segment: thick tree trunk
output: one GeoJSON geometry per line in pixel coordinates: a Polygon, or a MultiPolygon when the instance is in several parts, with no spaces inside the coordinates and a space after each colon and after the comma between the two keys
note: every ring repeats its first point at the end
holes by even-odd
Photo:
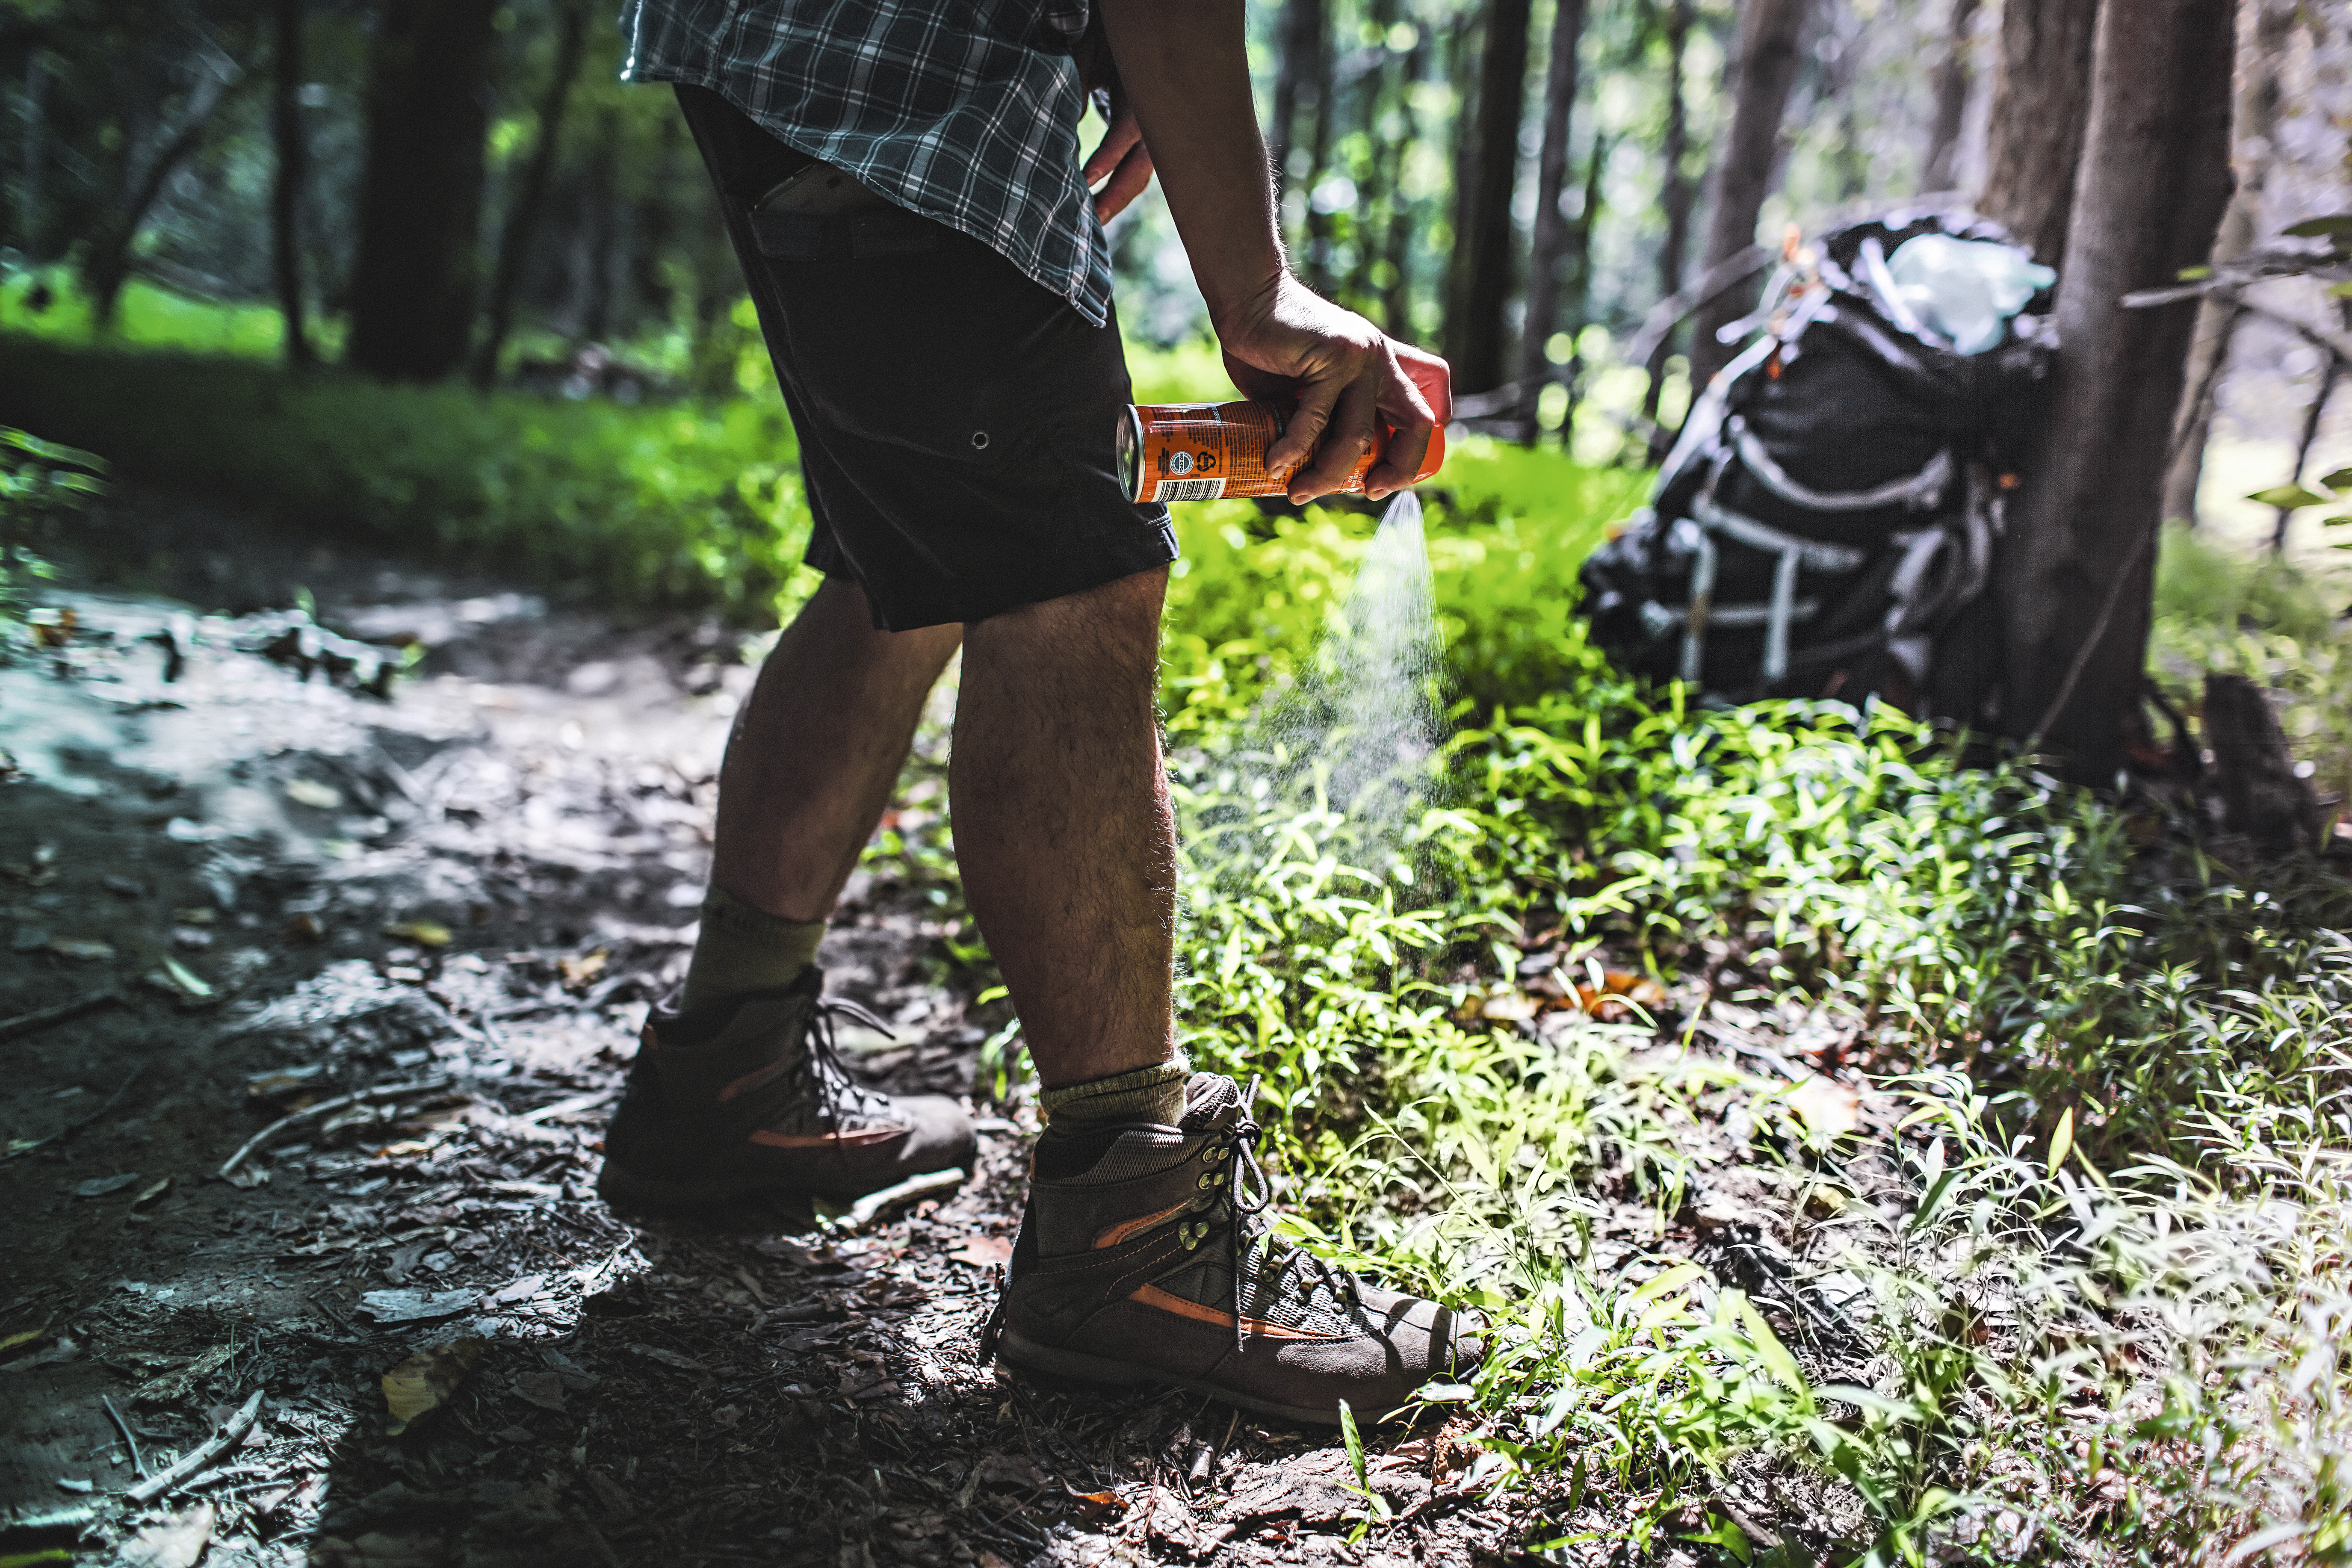
{"type": "Polygon", "coordinates": [[[47,104],[50,76],[47,53],[37,45],[27,50],[25,68],[22,158],[18,197],[16,246],[30,259],[37,262],[47,255],[44,246],[46,177],[48,162],[47,104]]]}
{"type": "Polygon", "coordinates": [[[1307,199],[1307,264],[1304,273],[1311,288],[1328,296],[1332,285],[1333,214],[1318,207],[1315,195],[1329,169],[1333,135],[1336,90],[1334,48],[1329,28],[1324,28],[1316,58],[1308,132],[1307,169],[1299,188],[1307,199]]]}
{"type": "Polygon", "coordinates": [[[1974,24],[1980,0],[1952,0],[1945,54],[1937,65],[1933,80],[1935,108],[1920,184],[1922,192],[1939,193],[1956,188],[1959,145],[1972,79],[1971,64],[1974,24]]]}
{"type": "Polygon", "coordinates": [[[1978,205],[1984,215],[2004,225],[2041,262],[2063,269],[2070,214],[2090,102],[2093,43],[2100,0],[2004,0],[1997,72],[1990,114],[1990,140],[1984,191],[1978,205]]]}
{"type": "Polygon", "coordinates": [[[2194,308],[2186,302],[2147,310],[2124,310],[2124,294],[2165,284],[2208,256],[2229,192],[2231,0],[2109,0],[2096,27],[2092,97],[2070,214],[2054,314],[2061,352],[2043,437],[2027,463],[1999,572],[2006,622],[2003,722],[2014,734],[2040,738],[2061,754],[2070,776],[2096,784],[2113,780],[2138,723],[2164,458],[2179,404],[2194,308]]]}
{"type": "Polygon", "coordinates": [[[1531,0],[1488,0],[1474,132],[1475,147],[1465,232],[1458,238],[1465,252],[1462,329],[1458,343],[1449,343],[1455,389],[1467,394],[1493,390],[1507,379],[1507,308],[1513,279],[1516,249],[1512,204],[1519,160],[1519,132],[1524,111],[1531,0]]]}
{"type": "MultiPolygon", "coordinates": [[[[1748,0],[1743,6],[1739,59],[1733,120],[1719,168],[1703,264],[1711,268],[1753,245],[1762,204],[1775,172],[1783,115],[1799,62],[1799,40],[1813,0],[1748,0]]],[[[1689,355],[1694,395],[1737,351],[1717,340],[1718,330],[1744,315],[1754,299],[1751,286],[1725,290],[1695,312],[1689,355]]]]}
{"type": "Polygon", "coordinates": [[[1414,101],[1415,88],[1424,79],[1433,52],[1427,30],[1423,30],[1404,63],[1399,100],[1402,131],[1391,150],[1392,172],[1390,180],[1391,203],[1382,245],[1388,273],[1381,300],[1383,328],[1391,336],[1412,338],[1411,244],[1414,215],[1413,203],[1403,195],[1401,177],[1404,152],[1419,140],[1420,123],[1414,101]]]}
{"type": "Polygon", "coordinates": [[[360,241],[351,285],[351,363],[384,379],[436,380],[465,362],[479,268],[478,231],[485,168],[486,116],[480,95],[496,0],[386,0],[374,46],[368,111],[366,165],[359,202],[360,241]]]}
{"type": "Polygon", "coordinates": [[[476,353],[472,379],[486,389],[495,382],[499,363],[511,328],[515,298],[539,228],[559,148],[567,104],[582,62],[585,33],[585,6],[575,2],[563,8],[555,59],[539,110],[537,139],[507,216],[488,300],[486,333],[476,353]]]}
{"type": "MultiPolygon", "coordinates": [[[[1660,299],[1669,299],[1683,289],[1696,191],[1685,168],[1689,151],[1685,71],[1688,36],[1693,21],[1693,0],[1665,0],[1664,25],[1668,58],[1664,125],[1661,146],[1661,205],[1666,226],[1656,261],[1660,299]]],[[[1675,332],[1663,333],[1648,357],[1646,388],[1642,406],[1643,417],[1654,429],[1648,460],[1654,466],[1662,462],[1670,443],[1665,432],[1655,429],[1675,332]]]]}
{"type": "Polygon", "coordinates": [[[1445,49],[1444,70],[1454,95],[1452,127],[1454,137],[1450,243],[1445,247],[1446,265],[1443,300],[1443,340],[1448,355],[1455,360],[1455,386],[1461,388],[1458,360],[1466,331],[1469,236],[1475,204],[1479,146],[1471,132],[1477,116],[1479,70],[1486,19],[1476,7],[1465,7],[1455,18],[1445,49]]]}
{"type": "Polygon", "coordinates": [[[1572,112],[1578,93],[1579,55],[1585,21],[1585,0],[1557,0],[1549,46],[1537,195],[1522,338],[1519,416],[1522,439],[1531,446],[1539,437],[1538,416],[1540,394],[1553,377],[1547,346],[1556,328],[1561,261],[1568,248],[1571,225],[1560,209],[1568,174],[1572,112]]]}
{"type": "Polygon", "coordinates": [[[1272,94],[1270,122],[1266,134],[1269,158],[1279,189],[1291,184],[1290,161],[1299,113],[1315,108],[1318,63],[1323,55],[1328,28],[1325,0],[1285,0],[1282,15],[1280,56],[1272,94]]]}
{"type": "MultiPolygon", "coordinates": [[[[2237,258],[2252,247],[2258,235],[2263,194],[2281,101],[2279,68],[2296,19],[2297,0],[2252,0],[2250,45],[2242,54],[2232,133],[2238,186],[2217,236],[2212,259],[2217,263],[2237,258]]],[[[2197,524],[2197,499],[2221,376],[2240,312],[2236,302],[2210,295],[2200,303],[2161,507],[2163,517],[2197,524]]]]}
{"type": "Polygon", "coordinates": [[[158,149],[132,184],[121,208],[89,241],[82,268],[92,302],[92,320],[100,333],[111,331],[121,291],[131,273],[131,249],[170,175],[197,149],[230,84],[220,72],[209,69],[192,93],[181,125],[158,149]]]}
{"type": "Polygon", "coordinates": [[[307,149],[299,95],[303,82],[304,0],[275,0],[275,41],[271,109],[275,162],[271,209],[273,277],[283,323],[283,347],[288,364],[299,370],[313,364],[315,356],[306,331],[299,232],[300,202],[307,175],[307,149]]]}

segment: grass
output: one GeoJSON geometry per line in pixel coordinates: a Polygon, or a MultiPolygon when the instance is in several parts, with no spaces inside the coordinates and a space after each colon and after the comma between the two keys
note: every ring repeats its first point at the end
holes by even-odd
{"type": "MultiPolygon", "coordinates": [[[[1371,518],[1336,509],[1271,517],[1243,502],[1183,509],[1162,696],[1187,845],[1179,993],[1184,1046],[1202,1064],[1260,1078],[1301,1239],[1486,1310],[1494,1351],[1469,1387],[1445,1392],[1478,1447],[1481,1482],[1517,1499],[1531,1552],[1564,1562],[1685,1551],[1710,1563],[2312,1563],[2352,1560],[2346,1489],[2352,1059],[2342,1021],[2352,987],[2352,898],[2333,865],[2224,860],[2190,812],[2095,800],[2017,764],[1969,769],[1945,739],[1888,713],[1786,703],[1703,714],[1612,673],[1570,612],[1576,563],[1640,492],[1640,477],[1467,442],[1432,494],[1430,545],[1454,731],[1420,813],[1376,832],[1252,754],[1254,717],[1292,688],[1369,549],[1371,518]],[[1647,1004],[1565,1005],[1612,973],[1656,984],[1647,1004]]],[[[485,552],[581,575],[635,603],[720,603],[750,617],[789,600],[798,491],[775,415],[750,403],[626,410],[276,377],[259,367],[64,349],[0,337],[0,387],[125,469],[242,487],[385,538],[485,552]]],[[[2205,668],[2239,669],[2281,689],[2288,728],[2331,788],[2352,784],[2340,588],[2176,536],[2162,556],[2156,668],[2183,698],[2205,668]]],[[[875,870],[921,879],[950,922],[961,918],[945,814],[905,816],[869,856],[875,870]]],[[[1195,349],[1139,363],[1140,395],[1216,395],[1214,361],[1195,349]]],[[[984,968],[985,949],[959,940],[950,960],[984,968]]]]}

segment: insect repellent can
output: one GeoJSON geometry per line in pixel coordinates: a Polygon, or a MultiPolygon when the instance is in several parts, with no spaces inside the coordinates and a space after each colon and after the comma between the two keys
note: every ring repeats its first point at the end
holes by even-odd
{"type": "MultiPolygon", "coordinates": [[[[1129,499],[1139,503],[1286,495],[1293,469],[1270,471],[1264,461],[1268,449],[1283,434],[1287,415],[1274,405],[1253,401],[1129,406],[1123,411],[1117,434],[1117,463],[1129,499]]],[[[1390,432],[1377,428],[1372,447],[1355,465],[1338,488],[1339,493],[1362,493],[1367,474],[1383,457],[1390,432]]],[[[1444,429],[1433,430],[1430,447],[1413,479],[1416,483],[1435,474],[1444,459],[1444,429]]]]}

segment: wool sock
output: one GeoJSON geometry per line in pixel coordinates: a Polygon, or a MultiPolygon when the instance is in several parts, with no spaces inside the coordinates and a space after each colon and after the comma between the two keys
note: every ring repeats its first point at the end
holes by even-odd
{"type": "Polygon", "coordinates": [[[1042,1092],[1039,1102],[1051,1131],[1066,1136],[1084,1133],[1102,1126],[1142,1121],[1171,1126],[1179,1124],[1186,1107],[1186,1088],[1192,1070],[1188,1060],[1181,1054],[1168,1062],[1042,1092]]]}
{"type": "Polygon", "coordinates": [[[742,996],[789,986],[812,965],[826,929],[826,921],[796,921],[772,915],[713,885],[706,894],[698,933],[685,981],[681,1009],[693,1015],[742,996]]]}

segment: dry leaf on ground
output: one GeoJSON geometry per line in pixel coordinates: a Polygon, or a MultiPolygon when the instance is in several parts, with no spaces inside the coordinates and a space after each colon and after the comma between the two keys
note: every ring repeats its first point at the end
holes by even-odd
{"type": "Polygon", "coordinates": [[[446,1402],[479,1365],[487,1344],[480,1336],[467,1336],[417,1353],[383,1375],[382,1384],[391,1419],[386,1435],[396,1436],[446,1402]]]}
{"type": "Polygon", "coordinates": [[[204,1554],[211,1536],[215,1511],[208,1501],[142,1531],[120,1549],[120,1561],[129,1568],[193,1568],[204,1554]]]}
{"type": "Polygon", "coordinates": [[[1855,1131],[1859,1118],[1859,1090],[1819,1075],[1809,1075],[1798,1081],[1785,1100],[1789,1109],[1803,1124],[1810,1137],[1823,1142],[1855,1131]]]}

